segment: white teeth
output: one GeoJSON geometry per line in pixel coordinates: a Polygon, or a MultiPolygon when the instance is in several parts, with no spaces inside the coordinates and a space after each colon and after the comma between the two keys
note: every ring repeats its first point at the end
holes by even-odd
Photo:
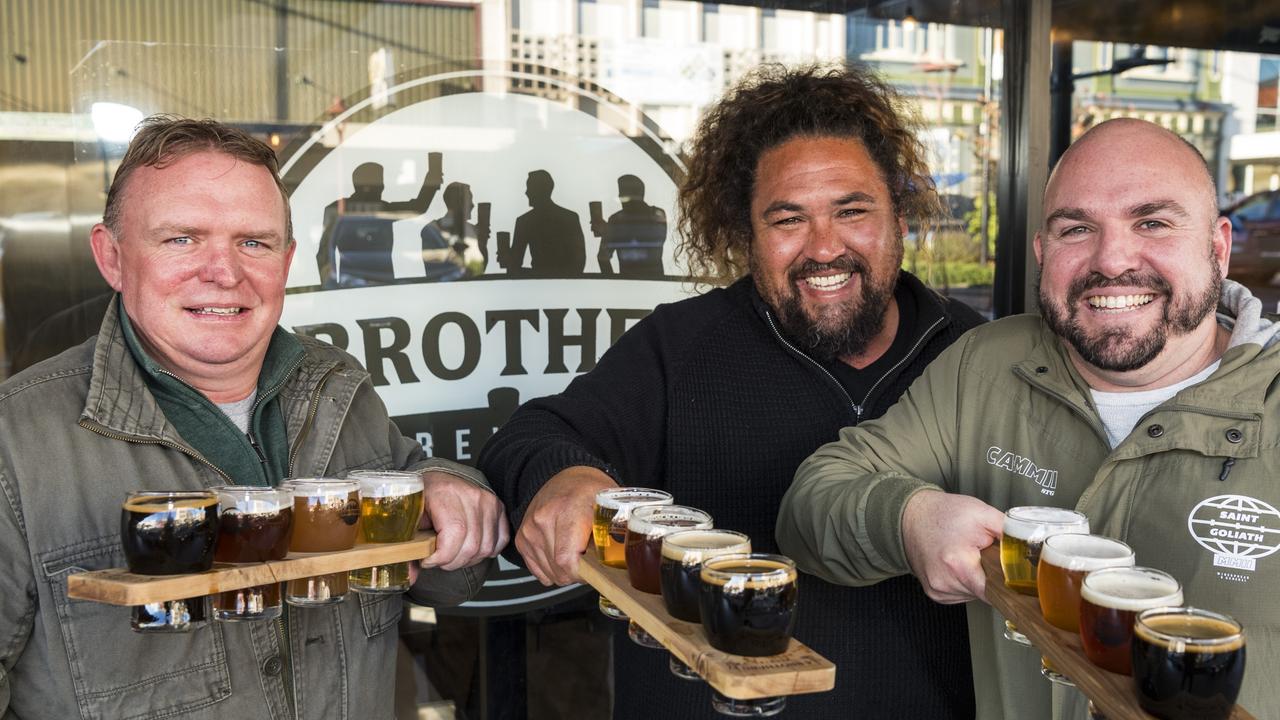
{"type": "Polygon", "coordinates": [[[1147,304],[1155,298],[1154,294],[1139,294],[1135,295],[1111,296],[1093,296],[1088,299],[1089,306],[1100,309],[1128,309],[1147,304]]]}
{"type": "Polygon", "coordinates": [[[193,311],[199,314],[209,314],[227,316],[239,314],[242,310],[239,308],[225,308],[206,307],[202,308],[193,308],[193,311]]]}
{"type": "Polygon", "coordinates": [[[809,286],[820,289],[825,289],[837,287],[847,282],[851,275],[848,271],[837,275],[819,276],[810,276],[803,279],[809,286]]]}

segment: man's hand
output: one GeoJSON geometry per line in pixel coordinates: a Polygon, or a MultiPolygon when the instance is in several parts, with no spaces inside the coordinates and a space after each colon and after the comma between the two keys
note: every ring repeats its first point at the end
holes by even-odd
{"type": "Polygon", "coordinates": [[[608,475],[598,469],[580,466],[568,468],[556,474],[540,489],[528,506],[515,539],[516,547],[534,576],[545,585],[566,585],[579,581],[578,563],[591,537],[595,496],[598,491],[618,485],[608,475]]]}
{"type": "Polygon", "coordinates": [[[927,595],[937,602],[948,604],[960,603],[975,599],[985,600],[985,576],[980,563],[980,551],[1001,537],[1004,513],[973,497],[936,491],[921,491],[912,496],[904,510],[902,522],[902,536],[907,557],[914,574],[918,577],[927,595]]]}
{"type": "MultiPolygon", "coordinates": [[[[437,536],[435,552],[420,563],[425,568],[439,567],[445,570],[456,570],[496,556],[509,541],[509,527],[502,504],[494,494],[462,478],[440,471],[431,471],[423,474],[424,490],[424,511],[419,524],[420,529],[435,529],[437,536]]],[[[416,570],[411,562],[410,567],[415,570],[412,581],[416,581],[416,570]]]]}

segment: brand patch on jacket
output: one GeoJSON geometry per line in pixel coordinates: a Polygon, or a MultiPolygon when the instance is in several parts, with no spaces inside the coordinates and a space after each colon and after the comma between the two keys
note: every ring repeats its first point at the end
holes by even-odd
{"type": "Polygon", "coordinates": [[[986,459],[989,464],[1033,480],[1041,489],[1041,493],[1052,496],[1056,491],[1056,479],[1059,471],[1040,467],[1030,459],[1002,449],[997,446],[992,446],[987,450],[986,459]]]}
{"type": "Polygon", "coordinates": [[[1225,570],[1217,572],[1220,578],[1240,582],[1248,582],[1249,576],[1240,571],[1252,572],[1256,570],[1257,560],[1268,556],[1280,549],[1280,511],[1266,502],[1244,495],[1219,495],[1202,501],[1191,512],[1188,519],[1188,529],[1198,544],[1213,553],[1215,566],[1225,570]]]}

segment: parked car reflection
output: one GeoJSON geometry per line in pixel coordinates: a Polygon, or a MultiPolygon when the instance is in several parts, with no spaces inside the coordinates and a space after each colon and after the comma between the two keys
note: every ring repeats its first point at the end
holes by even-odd
{"type": "Polygon", "coordinates": [[[1249,285],[1268,285],[1280,269],[1280,189],[1253,194],[1222,210],[1222,214],[1230,219],[1233,234],[1229,272],[1229,276],[1249,285]]]}

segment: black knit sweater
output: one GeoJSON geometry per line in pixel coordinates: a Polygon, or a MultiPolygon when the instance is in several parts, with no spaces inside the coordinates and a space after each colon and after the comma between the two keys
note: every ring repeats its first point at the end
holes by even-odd
{"type": "MultiPolygon", "coordinates": [[[[794,349],[775,328],[776,320],[749,278],[695,298],[658,307],[606,352],[595,369],[571,382],[563,393],[531,401],[521,407],[482,450],[478,463],[507,507],[512,528],[518,528],[529,502],[547,480],[564,468],[580,465],[601,468],[621,484],[664,488],[680,503],[707,510],[719,527],[748,533],[755,551],[775,552],[774,527],[778,505],[801,461],[822,444],[836,439],[839,428],[882,415],[939,352],[983,319],[962,303],[941,298],[904,271],[899,282],[916,296],[917,323],[901,330],[918,336],[909,353],[859,406],[831,374],[794,349]]],[[[838,665],[834,692],[790,697],[784,718],[972,718],[974,713],[965,613],[962,606],[941,607],[926,598],[914,577],[901,577],[863,588],[839,587],[802,573],[796,637],[838,665]]],[[[666,653],[641,648],[627,641],[623,622],[615,639],[615,718],[713,718],[707,685],[675,679],[666,668],[666,653]]]]}

